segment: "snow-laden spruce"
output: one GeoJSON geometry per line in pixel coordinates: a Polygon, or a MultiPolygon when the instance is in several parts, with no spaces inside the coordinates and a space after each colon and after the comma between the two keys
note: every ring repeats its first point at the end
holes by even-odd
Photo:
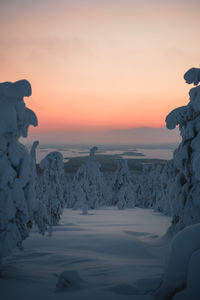
{"type": "Polygon", "coordinates": [[[38,217],[39,228],[42,233],[45,231],[45,221],[47,221],[49,228],[49,233],[51,236],[52,225],[56,225],[59,221],[65,204],[64,195],[64,170],[63,157],[61,153],[54,151],[56,152],[51,152],[40,162],[38,175],[37,194],[39,201],[40,208],[43,210],[38,217]]]}
{"type": "Polygon", "coordinates": [[[33,216],[35,224],[36,224],[41,234],[44,234],[45,232],[48,228],[48,219],[49,219],[47,207],[44,204],[40,199],[40,197],[38,194],[38,192],[41,196],[39,189],[38,190],[39,182],[39,178],[40,178],[37,173],[36,160],[36,149],[39,143],[38,141],[35,141],[32,146],[30,151],[31,163],[31,177],[32,179],[31,184],[33,188],[32,189],[32,199],[34,199],[34,216],[33,216]]]}
{"type": "MultiPolygon", "coordinates": [[[[172,224],[169,230],[173,234],[185,227],[191,224],[200,222],[200,144],[200,84],[189,91],[190,100],[188,105],[177,108],[170,113],[166,118],[166,125],[168,129],[174,129],[178,124],[180,131],[182,141],[174,153],[173,160],[176,175],[170,191],[171,196],[172,220],[172,224]]],[[[184,76],[187,83],[194,83],[196,86],[200,81],[200,69],[196,68],[191,68],[184,76]]]]}
{"type": "Polygon", "coordinates": [[[127,207],[134,207],[136,198],[135,191],[130,172],[127,163],[127,161],[121,157],[120,157],[117,162],[117,169],[114,175],[113,181],[112,184],[112,205],[117,205],[119,209],[123,209],[127,207]]]}
{"type": "Polygon", "coordinates": [[[157,299],[163,300],[167,299],[180,300],[197,300],[200,294],[200,287],[199,283],[200,273],[200,238],[199,240],[200,232],[200,224],[195,224],[189,226],[178,232],[173,239],[171,243],[169,255],[166,265],[164,273],[162,277],[160,287],[156,290],[155,295],[157,299]]]}
{"type": "Polygon", "coordinates": [[[172,214],[171,209],[172,204],[171,204],[173,197],[173,191],[172,187],[176,176],[176,169],[173,160],[169,160],[164,166],[162,171],[160,179],[161,181],[161,189],[162,195],[161,202],[159,202],[160,211],[167,215],[171,215],[172,214]]]}
{"type": "Polygon", "coordinates": [[[105,190],[106,192],[105,182],[101,171],[100,170],[100,164],[95,159],[95,153],[98,148],[93,146],[90,151],[90,155],[88,160],[83,164],[81,166],[76,173],[73,180],[71,187],[70,198],[67,204],[69,208],[70,207],[77,208],[82,208],[84,214],[87,213],[87,208],[92,209],[98,208],[106,203],[106,197],[105,190]]]}
{"type": "Polygon", "coordinates": [[[170,206],[168,193],[170,188],[171,179],[172,179],[171,174],[171,166],[169,162],[165,164],[144,164],[143,167],[142,174],[137,176],[135,180],[136,202],[136,206],[141,207],[148,208],[152,208],[156,211],[164,212],[162,213],[166,214],[170,214],[170,206]]]}
{"type": "Polygon", "coordinates": [[[37,118],[34,112],[26,107],[24,101],[24,97],[29,97],[32,93],[30,83],[26,80],[21,80],[13,83],[5,82],[0,84],[0,265],[1,263],[2,257],[8,255],[13,248],[17,246],[21,249],[23,240],[28,237],[33,220],[33,201],[32,194],[34,189],[32,183],[30,163],[30,155],[24,145],[19,142],[19,137],[27,137],[29,125],[37,126],[37,118]]]}

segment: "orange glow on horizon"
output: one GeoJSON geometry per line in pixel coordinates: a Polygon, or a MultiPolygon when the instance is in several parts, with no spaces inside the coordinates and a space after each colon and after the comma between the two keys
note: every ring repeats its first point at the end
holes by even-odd
{"type": "Polygon", "coordinates": [[[63,131],[102,131],[122,128],[151,127],[160,127],[165,126],[165,117],[174,108],[187,104],[188,100],[188,92],[191,87],[184,83],[183,74],[192,66],[197,66],[200,62],[200,41],[197,37],[199,33],[199,15],[200,4],[193,0],[188,3],[181,3],[175,0],[163,1],[152,0],[148,1],[111,0],[105,1],[90,0],[62,1],[43,0],[39,1],[26,1],[22,0],[13,4],[6,2],[0,9],[0,15],[2,27],[0,54],[1,64],[0,82],[7,81],[14,81],[25,78],[31,82],[33,93],[30,99],[25,99],[28,107],[34,110],[38,117],[39,127],[30,129],[30,132],[63,131]]]}

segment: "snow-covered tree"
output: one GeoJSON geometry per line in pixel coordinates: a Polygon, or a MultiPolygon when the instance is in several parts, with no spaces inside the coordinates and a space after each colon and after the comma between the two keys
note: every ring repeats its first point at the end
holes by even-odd
{"type": "Polygon", "coordinates": [[[32,93],[30,83],[26,80],[21,80],[13,83],[5,82],[0,84],[0,264],[1,266],[2,257],[8,255],[13,248],[17,246],[21,249],[23,240],[28,237],[33,220],[33,200],[32,195],[33,189],[30,164],[30,155],[24,145],[19,142],[19,137],[27,137],[29,125],[37,126],[37,118],[34,112],[26,107],[24,101],[24,97],[29,97],[32,93]]]}
{"type": "MultiPolygon", "coordinates": [[[[169,230],[172,234],[191,224],[200,222],[200,144],[200,84],[189,91],[190,100],[187,105],[177,108],[170,113],[166,118],[166,125],[168,129],[174,129],[178,124],[182,140],[179,146],[174,152],[173,161],[175,168],[175,172],[176,176],[171,188],[171,194],[172,224],[169,230]]],[[[196,85],[200,82],[200,69],[196,68],[193,68],[184,74],[184,78],[188,84],[193,83],[196,85]]]]}
{"type": "Polygon", "coordinates": [[[152,189],[153,187],[151,173],[151,169],[152,165],[150,164],[143,164],[142,173],[143,174],[137,176],[135,184],[136,198],[136,206],[143,207],[152,207],[152,193],[153,195],[152,189]]]}
{"type": "Polygon", "coordinates": [[[40,198],[37,192],[41,192],[38,190],[38,186],[39,178],[37,173],[36,160],[36,149],[39,143],[38,141],[35,141],[32,146],[30,152],[30,158],[31,178],[31,184],[32,194],[31,192],[32,201],[34,204],[33,211],[33,215],[34,221],[38,228],[40,233],[43,235],[48,228],[48,218],[49,220],[47,208],[42,201],[39,200],[40,198]]]}
{"type": "Polygon", "coordinates": [[[98,148],[93,146],[90,151],[90,155],[88,160],[79,168],[74,177],[71,188],[70,199],[67,205],[74,208],[82,208],[88,206],[89,209],[94,209],[105,204],[106,200],[105,189],[105,182],[101,171],[100,170],[100,165],[95,159],[95,153],[98,148]]]}
{"type": "Polygon", "coordinates": [[[132,181],[131,175],[127,164],[127,161],[121,157],[120,157],[117,162],[117,170],[116,170],[112,184],[112,205],[117,205],[119,209],[122,209],[128,207],[134,207],[136,198],[135,191],[132,181]]]}
{"type": "Polygon", "coordinates": [[[172,172],[173,168],[173,163],[170,161],[165,164],[144,164],[143,167],[142,174],[137,176],[135,185],[136,195],[136,206],[152,208],[156,211],[162,212],[169,215],[171,210],[170,209],[169,195],[171,184],[175,177],[172,172]]]}
{"type": "Polygon", "coordinates": [[[159,207],[163,208],[161,210],[164,214],[169,215],[171,215],[171,199],[173,199],[172,188],[176,175],[176,169],[174,165],[174,161],[173,160],[169,160],[164,166],[163,171],[162,169],[161,179],[162,197],[162,203],[159,203],[159,207]]]}
{"type": "Polygon", "coordinates": [[[44,213],[41,213],[41,216],[38,216],[38,222],[42,222],[41,225],[41,232],[43,227],[45,228],[45,224],[47,219],[46,216],[46,209],[48,216],[49,234],[51,235],[52,225],[56,225],[60,219],[61,214],[62,214],[65,203],[64,198],[64,170],[63,157],[60,152],[51,152],[40,162],[39,169],[38,181],[37,190],[37,195],[40,203],[40,207],[44,205],[43,209],[44,213]]]}

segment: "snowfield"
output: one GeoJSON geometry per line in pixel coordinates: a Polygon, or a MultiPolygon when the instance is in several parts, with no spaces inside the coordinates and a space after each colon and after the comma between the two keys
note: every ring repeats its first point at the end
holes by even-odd
{"type": "Polygon", "coordinates": [[[0,281],[0,292],[2,300],[45,300],[65,300],[82,300],[86,299],[105,300],[139,299],[150,300],[155,298],[147,294],[147,291],[154,289],[158,284],[163,271],[166,257],[169,250],[169,242],[166,238],[162,238],[170,224],[171,218],[147,209],[137,208],[122,210],[113,207],[89,211],[89,215],[83,215],[80,210],[65,209],[59,225],[53,227],[53,236],[42,236],[34,229],[29,238],[24,243],[24,252],[16,250],[11,258],[8,258],[3,271],[4,278],[0,281]]]}

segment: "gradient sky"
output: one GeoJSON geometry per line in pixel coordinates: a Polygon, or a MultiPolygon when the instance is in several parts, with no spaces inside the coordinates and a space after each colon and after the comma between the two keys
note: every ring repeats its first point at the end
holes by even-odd
{"type": "Polygon", "coordinates": [[[200,63],[200,0],[195,0],[70,0],[0,0],[0,59],[1,63],[0,82],[7,81],[14,81],[24,78],[30,80],[34,92],[31,98],[26,100],[27,106],[35,111],[39,120],[39,127],[30,131],[35,134],[47,132],[91,132],[131,128],[143,126],[152,127],[160,127],[165,126],[165,117],[171,110],[188,102],[188,93],[190,86],[186,85],[183,79],[183,75],[191,66],[198,67],[200,63]]]}

